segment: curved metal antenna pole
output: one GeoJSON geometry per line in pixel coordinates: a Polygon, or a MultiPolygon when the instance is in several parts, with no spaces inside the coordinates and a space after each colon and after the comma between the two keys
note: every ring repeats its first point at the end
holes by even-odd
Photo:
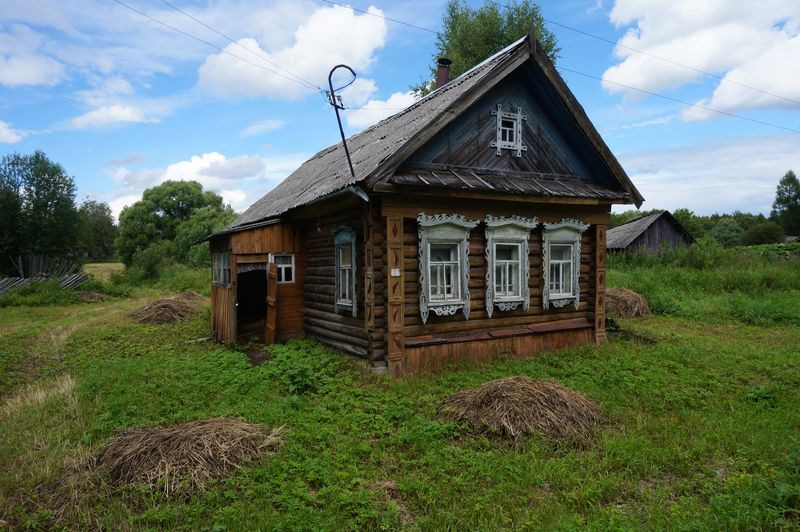
{"type": "Polygon", "coordinates": [[[352,68],[344,64],[340,64],[335,66],[330,70],[328,78],[330,91],[329,94],[329,104],[334,107],[341,136],[350,171],[353,178],[355,175],[351,159],[346,142],[340,115],[338,111],[345,109],[343,105],[336,100],[335,91],[341,90],[353,83],[356,78],[356,74],[352,68]],[[350,71],[354,78],[348,83],[334,90],[332,83],[332,76],[335,70],[340,68],[344,68],[350,71]]]}

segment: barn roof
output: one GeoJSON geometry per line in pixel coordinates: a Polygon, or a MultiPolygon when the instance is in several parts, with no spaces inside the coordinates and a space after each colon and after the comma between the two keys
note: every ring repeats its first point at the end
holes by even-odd
{"type": "Polygon", "coordinates": [[[627,247],[638,237],[642,234],[657,220],[663,216],[679,231],[680,231],[689,242],[693,242],[695,240],[672,215],[668,211],[664,210],[634,220],[607,230],[607,249],[623,249],[627,247]]]}
{"type": "Polygon", "coordinates": [[[392,172],[403,162],[401,157],[417,147],[460,114],[462,110],[528,58],[537,61],[560,97],[572,112],[578,124],[595,147],[624,192],[617,191],[615,198],[640,205],[643,199],[597,132],[539,45],[524,37],[405,109],[348,138],[347,142],[356,178],[351,176],[342,144],[338,143],[318,152],[272,190],[252,205],[222,232],[226,233],[243,229],[356,184],[364,182],[371,183],[378,177],[388,179],[392,172]]]}

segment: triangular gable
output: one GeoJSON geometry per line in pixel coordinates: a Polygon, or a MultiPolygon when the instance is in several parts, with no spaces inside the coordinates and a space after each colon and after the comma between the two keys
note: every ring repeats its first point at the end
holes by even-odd
{"type": "Polygon", "coordinates": [[[638,207],[643,199],[621,167],[534,38],[526,37],[516,42],[404,110],[347,139],[356,176],[351,177],[344,151],[339,143],[319,152],[281,183],[249,208],[226,229],[237,230],[276,216],[353,185],[363,183],[370,187],[379,182],[386,182],[408,158],[518,67],[530,59],[541,71],[540,80],[552,89],[551,94],[561,102],[560,108],[566,110],[568,119],[573,121],[617,185],[627,192],[638,207]]]}

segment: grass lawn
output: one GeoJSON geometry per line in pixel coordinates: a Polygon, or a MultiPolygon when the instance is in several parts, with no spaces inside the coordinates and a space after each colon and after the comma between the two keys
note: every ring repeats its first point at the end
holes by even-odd
{"type": "Polygon", "coordinates": [[[108,281],[113,273],[121,272],[124,268],[124,264],[117,262],[103,262],[99,263],[88,263],[83,265],[83,270],[88,274],[102,281],[108,281]]]}
{"type": "MultiPolygon", "coordinates": [[[[455,529],[539,528],[543,529],[674,528],[708,529],[797,528],[800,524],[800,325],[792,320],[800,310],[800,291],[766,293],[795,314],[753,325],[745,316],[714,312],[716,293],[685,311],[621,324],[658,340],[654,345],[626,339],[545,354],[530,359],[460,367],[439,376],[393,380],[371,375],[354,362],[306,339],[272,347],[274,359],[254,368],[240,351],[211,343],[186,343],[209,334],[208,305],[196,318],[175,325],[135,325],[127,316],[153,295],[74,305],[0,308],[0,526],[87,528],[296,529],[384,528],[455,529]],[[285,442],[275,454],[251,463],[227,478],[213,481],[205,492],[165,496],[137,485],[113,489],[100,479],[69,476],[70,466],[93,454],[120,429],[215,417],[233,416],[272,427],[286,425],[285,442]],[[439,402],[456,391],[511,374],[554,379],[595,399],[611,418],[593,442],[582,447],[559,446],[534,437],[512,445],[470,435],[436,415],[439,402]],[[52,509],[65,508],[57,522],[52,509]]],[[[636,282],[635,271],[617,272],[616,281],[636,282]]]]}

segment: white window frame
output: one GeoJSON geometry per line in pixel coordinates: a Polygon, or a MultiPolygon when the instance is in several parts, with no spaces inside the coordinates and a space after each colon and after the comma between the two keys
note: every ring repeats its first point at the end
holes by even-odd
{"type": "Polygon", "coordinates": [[[278,284],[293,284],[296,278],[295,257],[294,253],[269,253],[268,259],[269,263],[276,263],[278,284]],[[291,258],[291,264],[280,264],[275,261],[275,257],[285,257],[287,256],[291,258]],[[292,281],[285,281],[285,273],[282,271],[282,270],[291,269],[292,281]]]}
{"type": "Polygon", "coordinates": [[[232,254],[230,250],[226,250],[224,251],[212,252],[212,284],[220,286],[230,286],[231,282],[231,266],[232,254]]]}
{"type": "Polygon", "coordinates": [[[460,243],[456,243],[449,241],[432,241],[428,240],[428,258],[429,256],[428,268],[429,304],[435,305],[458,304],[461,300],[460,294],[461,290],[460,282],[461,274],[461,262],[459,259],[462,253],[460,243]],[[455,258],[444,261],[434,261],[431,257],[431,247],[448,247],[452,256],[452,250],[455,249],[455,258]],[[445,268],[453,268],[454,272],[451,276],[451,284],[453,288],[451,297],[447,297],[445,268]],[[444,297],[440,297],[434,296],[434,280],[438,281],[441,276],[444,297]],[[438,273],[434,274],[434,266],[441,266],[441,274],[438,273]]]}
{"type": "Polygon", "coordinates": [[[574,259],[575,250],[573,244],[564,244],[551,242],[549,245],[549,251],[550,257],[548,269],[549,274],[548,279],[549,286],[548,289],[550,298],[554,299],[569,298],[574,297],[574,288],[573,281],[575,260],[574,259]],[[561,284],[559,291],[554,291],[552,275],[553,265],[559,265],[560,272],[558,278],[561,284]],[[564,248],[568,250],[568,258],[565,260],[557,260],[553,257],[553,248],[564,248]],[[564,291],[567,279],[569,280],[569,289],[564,291]],[[564,270],[567,265],[569,266],[567,275],[566,276],[564,270]]]}
{"type": "Polygon", "coordinates": [[[580,297],[580,287],[579,283],[580,269],[581,237],[584,231],[588,229],[589,225],[574,219],[567,218],[555,223],[545,223],[543,233],[543,264],[542,268],[543,280],[543,292],[542,303],[544,309],[548,309],[551,305],[556,308],[562,308],[572,303],[577,311],[580,297]],[[550,286],[551,245],[568,245],[572,248],[571,263],[571,290],[566,293],[551,293],[550,286]]]}
{"type": "Polygon", "coordinates": [[[511,150],[516,157],[522,157],[522,152],[527,151],[527,147],[522,142],[522,121],[527,120],[527,116],[522,113],[522,108],[518,106],[516,112],[503,111],[501,103],[498,103],[496,110],[492,110],[491,114],[496,117],[496,138],[491,143],[491,147],[496,148],[496,155],[501,156],[503,149],[511,150]],[[513,125],[512,134],[514,139],[508,140],[503,138],[503,132],[510,130],[504,126],[503,121],[510,121],[513,125]]]}
{"type": "Polygon", "coordinates": [[[518,308],[521,304],[525,311],[529,310],[530,302],[530,295],[529,282],[530,276],[529,253],[529,240],[530,232],[538,226],[539,222],[536,217],[526,218],[518,216],[504,217],[496,217],[489,215],[485,218],[486,228],[486,260],[487,261],[485,299],[487,315],[491,318],[495,307],[502,311],[509,311],[518,308]],[[519,294],[514,296],[497,296],[496,291],[496,245],[519,245],[518,263],[519,287],[519,294]]]}
{"type": "Polygon", "coordinates": [[[446,214],[430,215],[423,213],[419,213],[417,219],[418,224],[419,250],[420,315],[424,325],[431,311],[438,316],[453,316],[459,309],[463,312],[465,319],[469,319],[470,303],[470,296],[468,284],[469,278],[469,236],[470,230],[478,225],[478,220],[466,220],[462,215],[446,214]],[[457,275],[453,282],[458,284],[457,297],[434,300],[431,297],[431,274],[430,251],[431,245],[445,245],[456,246],[456,254],[458,262],[457,275]]]}
{"type": "Polygon", "coordinates": [[[353,317],[357,317],[356,269],[357,271],[356,252],[356,233],[353,229],[346,227],[340,227],[334,235],[335,269],[335,305],[337,312],[340,310],[350,310],[353,317]],[[347,267],[341,264],[341,251],[349,246],[350,248],[350,265],[347,267]],[[341,278],[342,270],[346,270],[348,281],[345,286],[341,286],[341,278]],[[349,299],[340,298],[341,291],[344,287],[346,295],[349,295],[349,299]]]}

